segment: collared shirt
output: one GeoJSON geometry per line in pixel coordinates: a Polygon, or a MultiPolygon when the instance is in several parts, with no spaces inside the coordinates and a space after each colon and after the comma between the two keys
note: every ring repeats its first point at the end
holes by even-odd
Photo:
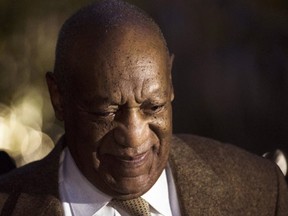
{"type": "MultiPolygon", "coordinates": [[[[59,182],[59,188],[60,196],[64,210],[66,216],[121,216],[119,215],[126,216],[129,215],[123,211],[114,209],[109,203],[112,198],[99,190],[84,177],[76,165],[67,147],[65,148],[60,157],[59,182]]],[[[170,168],[166,168],[151,189],[141,196],[144,199],[151,205],[151,216],[176,216],[180,215],[180,211],[175,186],[170,168]]]]}

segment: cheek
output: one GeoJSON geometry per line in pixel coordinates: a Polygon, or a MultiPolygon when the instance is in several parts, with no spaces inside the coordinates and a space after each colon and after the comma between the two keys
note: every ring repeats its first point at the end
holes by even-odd
{"type": "Polygon", "coordinates": [[[171,110],[169,107],[168,109],[164,111],[160,114],[156,116],[155,115],[153,119],[151,122],[150,126],[152,130],[154,129],[157,135],[161,137],[159,138],[164,138],[172,134],[172,119],[171,110]]]}
{"type": "Polygon", "coordinates": [[[86,125],[86,131],[85,135],[91,142],[96,143],[101,142],[101,141],[109,132],[113,130],[114,126],[114,123],[109,121],[101,121],[97,122],[88,122],[86,125]]]}
{"type": "Polygon", "coordinates": [[[77,121],[76,130],[74,130],[74,138],[73,142],[76,144],[72,147],[77,154],[80,162],[82,169],[82,171],[87,169],[91,170],[85,172],[89,175],[99,168],[100,165],[99,156],[98,154],[103,145],[103,141],[107,135],[113,128],[113,123],[106,121],[98,121],[97,123],[92,121],[86,121],[85,119],[81,119],[77,121]]]}
{"type": "Polygon", "coordinates": [[[68,120],[70,120],[66,126],[65,124],[66,132],[74,139],[73,142],[81,143],[85,143],[87,147],[90,146],[95,146],[95,143],[99,143],[103,137],[111,131],[114,127],[114,126],[113,122],[106,120],[92,121],[90,117],[85,115],[79,114],[75,114],[68,120]]]}
{"type": "Polygon", "coordinates": [[[159,115],[154,117],[153,120],[150,125],[151,130],[155,133],[159,140],[159,145],[156,146],[155,151],[157,152],[158,158],[157,163],[157,167],[160,166],[160,167],[165,166],[166,161],[168,157],[170,149],[170,144],[172,136],[172,124],[171,113],[169,109],[159,115]]]}

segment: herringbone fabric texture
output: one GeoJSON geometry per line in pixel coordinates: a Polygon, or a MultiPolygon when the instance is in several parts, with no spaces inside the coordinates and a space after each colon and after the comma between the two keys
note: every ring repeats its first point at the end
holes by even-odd
{"type": "Polygon", "coordinates": [[[115,207],[116,208],[118,207],[124,210],[132,216],[150,216],[149,203],[140,197],[137,198],[129,200],[117,200],[115,199],[111,201],[111,205],[115,207]]]}

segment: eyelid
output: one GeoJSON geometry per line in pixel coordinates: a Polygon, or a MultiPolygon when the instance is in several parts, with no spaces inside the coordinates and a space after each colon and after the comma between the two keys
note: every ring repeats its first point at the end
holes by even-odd
{"type": "Polygon", "coordinates": [[[116,107],[104,108],[99,108],[95,110],[88,111],[88,113],[97,117],[102,118],[110,117],[115,116],[116,112],[118,112],[119,108],[118,106],[114,106],[116,107]]]}
{"type": "Polygon", "coordinates": [[[151,104],[147,106],[143,107],[143,111],[146,113],[151,114],[156,114],[162,111],[164,108],[166,104],[166,101],[165,103],[155,104],[151,104]]]}
{"type": "Polygon", "coordinates": [[[116,113],[114,112],[116,111],[110,112],[112,111],[109,111],[105,112],[95,112],[93,113],[99,116],[108,116],[116,113]]]}

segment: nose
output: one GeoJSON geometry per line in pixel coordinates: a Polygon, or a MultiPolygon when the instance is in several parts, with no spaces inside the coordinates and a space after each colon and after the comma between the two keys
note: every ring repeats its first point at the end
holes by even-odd
{"type": "Polygon", "coordinates": [[[123,110],[123,111],[120,117],[119,117],[117,126],[114,130],[114,136],[115,142],[122,146],[127,147],[136,148],[144,144],[149,140],[149,126],[148,121],[143,115],[139,109],[140,108],[131,108],[129,109],[123,110]]]}

